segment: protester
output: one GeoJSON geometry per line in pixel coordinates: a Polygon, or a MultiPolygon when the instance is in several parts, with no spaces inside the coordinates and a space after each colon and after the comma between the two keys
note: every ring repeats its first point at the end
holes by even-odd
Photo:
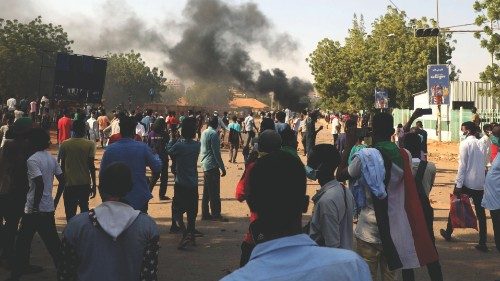
{"type": "Polygon", "coordinates": [[[63,115],[58,121],[57,128],[58,126],[58,143],[59,145],[63,143],[63,142],[71,137],[71,133],[72,121],[69,117],[69,111],[65,108],[62,113],[63,115]]]}
{"type": "Polygon", "coordinates": [[[405,134],[402,124],[398,124],[396,131],[397,143],[398,147],[402,147],[403,145],[403,141],[405,134]]]}
{"type": "Polygon", "coordinates": [[[334,173],[337,168],[340,161],[340,155],[337,149],[333,145],[327,144],[321,144],[314,146],[307,160],[306,173],[307,177],[313,181],[317,180],[321,187],[313,197],[314,208],[310,224],[310,228],[309,235],[318,245],[322,246],[352,250],[353,246],[353,227],[354,199],[351,191],[344,186],[335,179],[334,173]]]}
{"type": "Polygon", "coordinates": [[[250,175],[250,187],[247,200],[252,211],[256,212],[258,218],[250,225],[250,233],[256,245],[252,252],[250,260],[245,266],[222,279],[226,281],[231,280],[371,280],[369,271],[365,262],[353,252],[347,250],[318,247],[316,243],[305,234],[302,234],[302,213],[307,211],[309,197],[306,194],[306,178],[303,164],[297,159],[284,152],[274,152],[262,158],[258,159],[250,175]]]}
{"type": "MultiPolygon", "coordinates": [[[[435,247],[435,239],[433,227],[434,216],[434,212],[429,199],[429,195],[434,184],[436,173],[436,167],[434,163],[421,160],[422,142],[421,137],[415,133],[409,133],[404,136],[404,141],[399,144],[409,151],[412,156],[412,172],[414,176],[420,201],[421,201],[428,230],[435,247]]],[[[443,280],[442,272],[440,263],[437,261],[427,265],[428,273],[432,281],[436,281],[443,280]]],[[[402,269],[403,281],[411,281],[415,280],[413,269],[402,269]]]]}
{"type": "Polygon", "coordinates": [[[282,140],[281,146],[281,150],[290,154],[298,159],[300,159],[297,152],[297,148],[298,144],[296,136],[294,132],[290,128],[286,128],[286,129],[282,131],[280,135],[282,140]]]}
{"type": "Polygon", "coordinates": [[[478,128],[480,126],[481,120],[479,114],[477,112],[477,108],[475,107],[474,106],[471,110],[472,115],[471,120],[478,128]]]}
{"type": "Polygon", "coordinates": [[[365,148],[355,154],[351,164],[347,165],[349,152],[356,141],[356,130],[347,130],[347,147],[342,156],[342,160],[337,173],[337,180],[354,179],[359,181],[361,190],[352,190],[357,206],[360,210],[358,222],[354,233],[356,238],[357,252],[368,262],[373,280],[377,279],[379,268],[381,272],[382,280],[394,280],[395,276],[394,270],[399,268],[408,269],[415,268],[438,261],[438,256],[427,229],[421,204],[418,200],[414,200],[418,195],[411,167],[411,155],[405,150],[401,150],[391,141],[391,137],[394,133],[393,122],[393,116],[387,113],[379,113],[373,117],[373,129],[372,136],[374,148],[365,148]]]}
{"type": "Polygon", "coordinates": [[[16,108],[17,101],[16,100],[14,97],[10,97],[12,98],[7,99],[6,103],[8,110],[13,112],[16,108]]]}
{"type": "Polygon", "coordinates": [[[99,125],[96,119],[96,115],[93,111],[90,115],[90,118],[86,121],[87,123],[89,140],[90,140],[95,143],[95,142],[99,140],[99,125]]]}
{"type": "MultiPolygon", "coordinates": [[[[160,171],[162,163],[158,156],[153,154],[152,150],[144,143],[133,140],[135,133],[136,122],[131,118],[126,116],[122,116],[119,123],[121,135],[121,139],[111,145],[108,146],[102,158],[100,170],[102,171],[115,162],[122,162],[126,164],[132,172],[133,186],[131,191],[124,196],[124,201],[136,210],[147,212],[148,206],[148,202],[152,197],[146,177],[146,166],[151,169],[153,176],[157,175],[160,171]]],[[[102,190],[100,192],[102,199],[102,190]]]]}
{"type": "Polygon", "coordinates": [[[244,125],[245,133],[248,134],[245,146],[246,147],[248,148],[253,139],[256,135],[256,131],[258,131],[257,126],[256,128],[255,122],[253,116],[253,112],[251,111],[249,111],[247,116],[244,120],[244,125]]]}
{"type": "Polygon", "coordinates": [[[11,275],[11,280],[19,280],[25,268],[29,265],[30,249],[34,234],[38,233],[42,239],[53,260],[54,264],[57,268],[61,260],[60,243],[56,228],[54,214],[56,203],[52,197],[52,193],[54,176],[57,177],[59,184],[57,193],[60,194],[64,186],[64,179],[61,168],[54,157],[47,151],[50,144],[50,138],[43,129],[37,128],[31,130],[28,134],[28,140],[35,153],[27,159],[27,172],[29,183],[29,189],[24,210],[24,214],[21,220],[19,231],[16,243],[15,262],[14,268],[11,275]]]}
{"type": "MultiPolygon", "coordinates": [[[[270,153],[280,150],[282,140],[279,134],[274,129],[267,129],[259,135],[259,148],[258,157],[252,159],[246,163],[244,172],[237,185],[236,192],[236,199],[240,202],[244,202],[247,198],[249,187],[249,181],[251,172],[258,158],[264,157],[270,153]]],[[[244,266],[249,261],[252,251],[255,246],[254,240],[251,236],[251,233],[247,233],[245,236],[241,246],[241,250],[240,267],[244,266]]],[[[250,218],[250,224],[257,219],[256,213],[251,211],[250,218]]]]}
{"type": "Polygon", "coordinates": [[[96,182],[95,163],[94,165],[96,147],[95,142],[84,138],[85,134],[85,124],[80,120],[73,122],[73,130],[74,136],[61,144],[58,157],[61,161],[61,168],[65,175],[66,183],[64,191],[64,203],[67,222],[76,215],[78,205],[81,213],[89,211],[89,197],[94,198],[96,194],[96,182]]]}
{"type": "Polygon", "coordinates": [[[154,153],[158,155],[162,163],[160,173],[151,179],[150,186],[151,193],[159,178],[160,179],[159,196],[159,200],[170,200],[169,196],[166,196],[168,181],[168,164],[169,164],[167,152],[167,148],[166,147],[169,141],[169,136],[166,130],[166,124],[164,118],[158,118],[152,126],[152,128],[148,136],[148,144],[154,153]]]}
{"type": "Polygon", "coordinates": [[[49,109],[47,108],[43,108],[43,113],[41,117],[40,118],[40,126],[50,137],[50,130],[52,122],[52,119],[49,113],[49,109]]]}
{"type": "Polygon", "coordinates": [[[227,174],[221,157],[220,146],[220,140],[216,130],[219,124],[219,119],[217,116],[213,116],[210,120],[208,128],[202,133],[201,140],[201,151],[200,155],[201,159],[201,164],[204,174],[204,185],[202,201],[202,219],[207,220],[228,221],[221,216],[220,185],[220,177],[223,177],[227,174]]]}
{"type": "MultiPolygon", "coordinates": [[[[28,140],[28,135],[33,125],[32,120],[28,118],[22,118],[13,123],[13,124],[7,132],[4,146],[0,151],[0,172],[1,170],[0,178],[1,182],[0,189],[0,220],[4,222],[3,228],[1,232],[0,243],[0,247],[2,250],[2,256],[3,264],[8,268],[12,268],[14,264],[14,257],[15,239],[18,229],[19,222],[24,213],[24,209],[26,202],[26,197],[29,187],[27,169],[27,161],[32,153],[28,140]]],[[[21,270],[25,273],[32,273],[41,271],[42,269],[36,266],[27,266],[21,270]]]]}
{"type": "MultiPolygon", "coordinates": [[[[484,190],[484,194],[481,206],[489,210],[493,225],[494,235],[494,239],[496,248],[500,253],[500,157],[496,157],[491,166],[491,167],[486,176],[484,190]]],[[[493,145],[500,148],[500,125],[496,125],[496,126],[492,128],[491,140],[493,145]]]]}
{"type": "Polygon", "coordinates": [[[230,148],[230,158],[229,162],[232,163],[236,163],[236,159],[239,147],[243,142],[242,136],[241,133],[241,126],[237,121],[238,118],[235,114],[232,118],[232,124],[231,122],[228,126],[229,132],[228,140],[229,138],[230,148]]]}
{"type": "Polygon", "coordinates": [[[29,105],[30,109],[29,114],[30,112],[30,116],[34,123],[36,119],[37,109],[37,103],[35,99],[33,99],[30,103],[29,105]]]}
{"type": "Polygon", "coordinates": [[[100,115],[97,119],[97,121],[99,125],[99,135],[101,146],[101,148],[104,148],[104,144],[106,143],[106,137],[105,130],[110,124],[110,122],[106,114],[105,110],[102,110],[100,115]]]}
{"type": "Polygon", "coordinates": [[[285,122],[286,117],[286,113],[282,111],[280,111],[276,113],[276,119],[277,121],[275,125],[276,130],[280,135],[281,133],[281,132],[288,128],[290,128],[289,124],[285,122]]]}
{"type": "Polygon", "coordinates": [[[492,142],[490,138],[491,132],[492,132],[492,128],[491,124],[485,124],[483,127],[483,135],[479,141],[480,146],[483,153],[485,157],[485,166],[487,172],[488,170],[491,165],[491,152],[492,142]]]}
{"type": "MultiPolygon", "coordinates": [[[[479,241],[475,248],[480,251],[485,252],[489,250],[486,245],[487,235],[485,209],[480,205],[484,195],[485,173],[485,156],[481,148],[480,143],[476,136],[479,129],[474,122],[469,121],[461,124],[461,130],[466,139],[460,143],[459,154],[459,165],[456,178],[455,187],[453,192],[455,195],[466,194],[473,200],[477,217],[479,224],[479,241]]],[[[448,222],[446,230],[441,228],[440,233],[446,241],[450,241],[453,230],[450,217],[448,217],[448,222]]]]}
{"type": "Polygon", "coordinates": [[[58,272],[58,280],[97,280],[108,281],[157,280],[159,244],[159,230],[154,220],[146,214],[141,212],[122,202],[125,196],[133,190],[133,177],[127,165],[116,161],[101,172],[100,191],[104,202],[88,212],[77,215],[67,224],[62,237],[62,257],[58,272]]]}
{"type": "Polygon", "coordinates": [[[307,137],[306,139],[307,133],[306,121],[307,119],[307,110],[303,110],[301,114],[301,119],[299,129],[301,139],[301,143],[303,147],[303,156],[306,156],[307,152],[307,147],[306,149],[307,143],[306,145],[307,137]]]}
{"type": "Polygon", "coordinates": [[[316,131],[315,124],[318,118],[319,112],[320,111],[314,110],[308,116],[306,120],[306,153],[308,156],[314,146],[316,141],[316,136],[323,128],[323,126],[320,126],[316,131]]]}
{"type": "Polygon", "coordinates": [[[195,229],[195,225],[198,212],[198,178],[197,163],[200,151],[200,143],[194,140],[196,133],[196,119],[192,117],[186,117],[182,123],[182,138],[176,138],[172,136],[171,140],[168,144],[168,153],[176,157],[176,171],[174,189],[174,197],[172,205],[172,226],[169,232],[174,233],[178,231],[183,231],[183,236],[179,244],[178,249],[183,249],[189,244],[195,245],[195,237],[204,235],[195,229]],[[183,214],[187,213],[187,228],[183,222],[183,214]]]}
{"type": "Polygon", "coordinates": [[[331,119],[332,135],[333,139],[333,145],[336,145],[338,137],[340,130],[339,114],[337,113],[333,115],[333,116],[331,119]]]}
{"type": "Polygon", "coordinates": [[[1,140],[0,148],[3,147],[6,141],[7,137],[7,133],[9,129],[13,124],[14,122],[14,118],[13,114],[7,113],[3,116],[3,124],[0,128],[0,132],[2,141],[1,140]]]}

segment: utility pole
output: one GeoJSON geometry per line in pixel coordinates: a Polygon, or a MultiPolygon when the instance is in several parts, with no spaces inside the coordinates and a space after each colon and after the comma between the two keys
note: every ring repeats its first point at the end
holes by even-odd
{"type": "MultiPolygon", "coordinates": [[[[442,140],[442,133],[441,114],[441,104],[438,104],[437,107],[438,111],[437,122],[438,127],[437,129],[438,141],[441,142],[442,140]]],[[[440,62],[439,45],[439,41],[440,35],[438,32],[438,36],[436,38],[436,63],[438,66],[440,62]]],[[[436,0],[436,19],[437,27],[439,30],[439,0],[436,0]]]]}

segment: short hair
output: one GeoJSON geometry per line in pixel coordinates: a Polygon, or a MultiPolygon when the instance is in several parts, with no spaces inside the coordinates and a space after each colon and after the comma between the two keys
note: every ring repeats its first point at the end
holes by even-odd
{"type": "Polygon", "coordinates": [[[72,125],[72,129],[73,131],[77,137],[81,137],[85,135],[86,131],[86,126],[83,120],[75,120],[72,125]]]}
{"type": "Polygon", "coordinates": [[[48,133],[44,130],[41,128],[32,128],[28,134],[28,140],[31,145],[34,149],[36,151],[42,151],[48,149],[50,146],[50,137],[48,133]]]}
{"type": "Polygon", "coordinates": [[[182,122],[182,126],[181,135],[186,139],[192,139],[195,137],[196,133],[196,119],[192,117],[186,117],[182,122]]]}
{"type": "Polygon", "coordinates": [[[373,133],[374,136],[378,136],[384,138],[390,138],[394,132],[394,130],[393,126],[394,120],[392,115],[388,113],[382,112],[383,113],[378,113],[374,115],[372,123],[373,133]]]}
{"type": "Polygon", "coordinates": [[[276,119],[281,122],[284,122],[286,118],[286,116],[285,112],[281,111],[280,111],[276,113],[276,119]]]}
{"type": "Polygon", "coordinates": [[[472,107],[471,109],[472,113],[476,113],[477,112],[477,108],[476,107],[472,107]]]}
{"type": "Polygon", "coordinates": [[[275,124],[273,120],[267,117],[264,117],[261,123],[260,130],[261,133],[268,129],[271,130],[275,130],[275,124]]]}
{"type": "Polygon", "coordinates": [[[165,132],[166,128],[166,123],[164,119],[162,118],[157,118],[153,124],[152,127],[152,129],[154,132],[159,134],[165,132]]]}
{"type": "Polygon", "coordinates": [[[330,144],[318,144],[313,147],[311,152],[307,160],[307,165],[314,169],[318,168],[320,164],[325,172],[330,172],[333,177],[333,171],[335,171],[340,163],[340,154],[337,148],[330,144]]]}
{"type": "Polygon", "coordinates": [[[258,139],[258,148],[259,152],[262,152],[271,153],[280,149],[282,144],[282,140],[280,135],[275,131],[277,130],[272,130],[268,129],[261,133],[258,139]]]}
{"type": "Polygon", "coordinates": [[[304,166],[300,160],[285,152],[277,151],[257,159],[255,165],[250,174],[250,182],[247,200],[252,211],[256,212],[259,217],[259,221],[266,230],[272,233],[285,229],[297,221],[304,210],[306,197],[306,178],[304,166]]]}
{"type": "Polygon", "coordinates": [[[483,126],[483,130],[484,132],[489,131],[491,131],[493,128],[494,127],[490,124],[486,124],[484,125],[483,126]]]}
{"type": "Polygon", "coordinates": [[[404,135],[403,144],[404,148],[408,150],[411,154],[413,158],[420,158],[420,156],[422,149],[422,140],[420,136],[416,133],[408,133],[404,135]]]}
{"type": "Polygon", "coordinates": [[[303,109],[305,110],[302,110],[302,114],[305,115],[309,114],[308,113],[307,110],[303,109]]]}
{"type": "Polygon", "coordinates": [[[471,134],[476,134],[478,131],[478,127],[475,123],[471,121],[468,121],[461,124],[461,127],[465,127],[468,131],[469,130],[471,134]]]}
{"type": "Polygon", "coordinates": [[[153,114],[153,111],[150,109],[149,108],[146,112],[146,116],[147,115],[149,116],[153,114]]]}
{"type": "Polygon", "coordinates": [[[218,127],[219,121],[218,117],[216,116],[212,116],[209,120],[209,126],[215,129],[218,127]]]}
{"type": "Polygon", "coordinates": [[[114,162],[107,167],[101,172],[100,179],[100,184],[99,188],[100,192],[104,198],[109,196],[114,197],[124,197],[127,193],[131,191],[133,186],[131,170],[125,163],[119,162],[114,162]]]}
{"type": "Polygon", "coordinates": [[[422,126],[423,128],[423,124],[422,121],[416,121],[416,125],[418,126],[422,126]]]}
{"type": "Polygon", "coordinates": [[[236,122],[238,119],[239,118],[235,115],[233,115],[231,119],[232,119],[233,122],[236,122]]]}
{"type": "Polygon", "coordinates": [[[137,125],[137,122],[130,117],[126,116],[123,116],[119,118],[120,122],[119,121],[120,133],[122,137],[134,137],[135,133],[135,129],[137,125]]]}

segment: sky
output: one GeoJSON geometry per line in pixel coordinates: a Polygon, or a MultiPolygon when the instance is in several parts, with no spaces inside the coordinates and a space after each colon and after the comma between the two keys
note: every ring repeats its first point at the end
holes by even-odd
{"type": "MultiPolygon", "coordinates": [[[[101,56],[106,53],[102,49],[96,53],[91,46],[97,39],[103,26],[119,23],[123,16],[133,14],[145,24],[145,29],[154,29],[164,36],[166,44],[174,44],[179,40],[182,29],[183,10],[187,0],[138,0],[106,1],[115,3],[104,12],[103,0],[42,0],[0,0],[0,18],[27,20],[40,15],[47,21],[57,24],[61,24],[75,42],[73,49],[76,53],[80,53],[101,56]]],[[[258,46],[249,47],[251,56],[265,68],[281,67],[289,74],[313,81],[313,77],[305,60],[321,39],[326,38],[343,41],[351,24],[354,14],[363,14],[367,30],[370,31],[372,22],[385,13],[387,6],[392,5],[388,0],[352,0],[348,1],[330,0],[252,0],[271,23],[277,33],[288,33],[298,44],[297,51],[279,56],[271,56],[258,46]]],[[[460,80],[474,81],[479,79],[479,74],[490,61],[490,56],[485,49],[480,48],[479,41],[473,37],[472,33],[455,33],[452,38],[457,41],[452,61],[461,71],[460,80]]],[[[472,8],[474,0],[439,0],[439,18],[441,27],[473,23],[476,15],[472,8]]],[[[409,18],[418,18],[423,17],[436,18],[436,0],[392,0],[396,7],[406,12],[409,18]]],[[[148,65],[163,67],[166,59],[162,53],[150,47],[139,44],[133,48],[141,52],[148,65]]],[[[243,0],[224,1],[236,5],[248,2],[243,0]]],[[[478,29],[474,25],[463,29],[478,29]]],[[[117,45],[128,45],[118,40],[117,45]]],[[[166,70],[167,77],[173,75],[166,70]]]]}

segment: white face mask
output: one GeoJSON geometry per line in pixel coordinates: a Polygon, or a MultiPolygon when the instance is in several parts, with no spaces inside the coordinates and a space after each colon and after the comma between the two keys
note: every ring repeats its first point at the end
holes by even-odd
{"type": "Polygon", "coordinates": [[[460,142],[464,141],[467,137],[467,135],[465,135],[461,134],[460,137],[460,142]]]}

